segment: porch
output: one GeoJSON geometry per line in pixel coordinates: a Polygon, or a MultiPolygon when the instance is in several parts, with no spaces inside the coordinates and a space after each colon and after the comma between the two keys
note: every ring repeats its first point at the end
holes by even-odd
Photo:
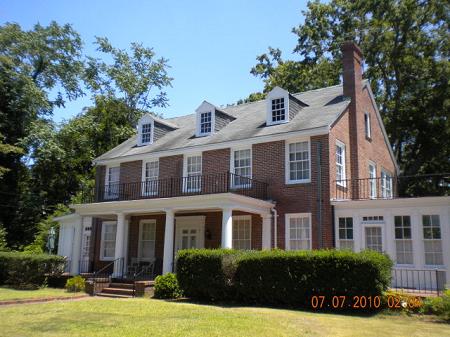
{"type": "Polygon", "coordinates": [[[174,258],[178,250],[192,248],[209,248],[270,249],[272,241],[272,203],[258,199],[232,193],[221,193],[209,195],[197,195],[186,197],[147,199],[128,201],[114,201],[73,205],[80,218],[80,226],[75,227],[70,269],[71,274],[85,274],[91,276],[121,279],[146,280],[153,279],[156,275],[174,271],[176,262],[174,258]]]}

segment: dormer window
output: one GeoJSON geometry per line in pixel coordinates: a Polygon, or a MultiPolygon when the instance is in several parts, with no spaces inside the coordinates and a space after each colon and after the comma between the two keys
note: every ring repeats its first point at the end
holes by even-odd
{"type": "Polygon", "coordinates": [[[199,137],[207,136],[214,133],[215,129],[216,112],[217,108],[210,103],[204,101],[196,110],[196,136],[199,137]]]}
{"type": "Polygon", "coordinates": [[[266,112],[267,110],[266,125],[268,126],[280,124],[289,122],[290,116],[289,112],[290,98],[289,92],[279,87],[275,87],[273,90],[268,93],[266,100],[266,112]]]}
{"type": "Polygon", "coordinates": [[[152,129],[152,125],[151,123],[147,123],[142,125],[141,142],[143,144],[147,144],[151,142],[152,129]]]}
{"type": "Polygon", "coordinates": [[[210,110],[209,112],[205,112],[200,114],[200,133],[203,135],[210,134],[212,129],[212,113],[210,110]]]}
{"type": "Polygon", "coordinates": [[[154,128],[155,124],[154,119],[150,114],[145,114],[140,120],[138,124],[138,135],[137,144],[138,146],[142,146],[150,144],[152,144],[154,140],[154,128]]]}
{"type": "Polygon", "coordinates": [[[286,121],[286,113],[284,97],[280,98],[274,99],[272,99],[272,122],[275,123],[282,122],[286,121]]]}

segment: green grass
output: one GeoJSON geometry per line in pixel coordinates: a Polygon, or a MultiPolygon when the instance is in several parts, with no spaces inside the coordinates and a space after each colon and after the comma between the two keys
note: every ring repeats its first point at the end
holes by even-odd
{"type": "Polygon", "coordinates": [[[77,296],[84,293],[69,293],[64,290],[66,289],[48,288],[44,288],[36,290],[17,290],[9,288],[4,287],[0,287],[0,301],[8,300],[23,299],[50,298],[48,297],[68,297],[77,296]]]}
{"type": "Polygon", "coordinates": [[[111,337],[118,336],[244,336],[406,336],[450,336],[450,325],[431,321],[427,318],[380,314],[370,317],[329,314],[251,307],[223,307],[145,299],[129,299],[123,300],[90,298],[86,300],[0,307],[0,336],[88,336],[92,337],[105,336],[111,337]]]}

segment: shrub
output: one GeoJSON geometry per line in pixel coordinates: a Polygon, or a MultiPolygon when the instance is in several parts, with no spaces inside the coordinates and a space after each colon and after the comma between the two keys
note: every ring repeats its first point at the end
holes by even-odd
{"type": "Polygon", "coordinates": [[[65,287],[68,292],[80,292],[85,290],[85,279],[82,277],[78,275],[79,276],[75,276],[67,280],[66,283],[65,287]]]}
{"type": "Polygon", "coordinates": [[[442,296],[438,297],[431,298],[427,298],[424,303],[423,311],[426,313],[432,313],[438,316],[443,320],[450,321],[450,290],[446,290],[442,296]]]}
{"type": "Polygon", "coordinates": [[[219,249],[210,250],[206,249],[194,249],[190,250],[182,250],[177,253],[177,276],[180,286],[183,291],[184,295],[196,299],[205,300],[226,299],[232,296],[230,288],[235,270],[234,264],[236,257],[239,253],[235,250],[219,249]]]}
{"type": "Polygon", "coordinates": [[[20,252],[0,252],[0,284],[6,284],[19,289],[35,289],[45,284],[46,278],[49,276],[56,276],[61,275],[64,269],[65,260],[64,257],[55,255],[39,254],[28,254],[20,252]]]}
{"type": "Polygon", "coordinates": [[[181,287],[186,296],[198,299],[220,300],[229,299],[235,299],[241,302],[277,305],[294,305],[298,306],[307,305],[311,296],[315,294],[325,296],[329,298],[335,295],[357,296],[381,296],[390,284],[392,262],[387,256],[371,251],[366,251],[358,253],[347,251],[325,250],[321,251],[292,251],[288,252],[279,250],[238,252],[231,250],[187,250],[178,252],[177,273],[181,287]]]}
{"type": "Polygon", "coordinates": [[[154,297],[162,299],[169,299],[178,298],[182,296],[182,292],[179,286],[177,278],[175,274],[171,273],[166,274],[157,276],[155,280],[155,290],[154,297]]]}
{"type": "Polygon", "coordinates": [[[419,313],[423,312],[423,308],[424,304],[423,300],[419,297],[412,294],[397,291],[389,290],[384,293],[382,299],[382,307],[396,312],[400,311],[409,314],[415,313],[419,313]]]}

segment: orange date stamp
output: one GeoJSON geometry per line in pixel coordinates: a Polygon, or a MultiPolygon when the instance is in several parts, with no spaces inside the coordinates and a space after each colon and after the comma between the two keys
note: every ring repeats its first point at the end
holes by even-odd
{"type": "Polygon", "coordinates": [[[347,309],[354,310],[375,310],[385,308],[393,309],[394,310],[399,309],[399,310],[408,308],[411,309],[420,308],[423,304],[421,297],[410,297],[403,299],[396,296],[388,296],[384,299],[380,296],[359,296],[357,295],[353,296],[339,295],[331,296],[315,295],[310,298],[310,307],[315,310],[343,310],[347,309]]]}

